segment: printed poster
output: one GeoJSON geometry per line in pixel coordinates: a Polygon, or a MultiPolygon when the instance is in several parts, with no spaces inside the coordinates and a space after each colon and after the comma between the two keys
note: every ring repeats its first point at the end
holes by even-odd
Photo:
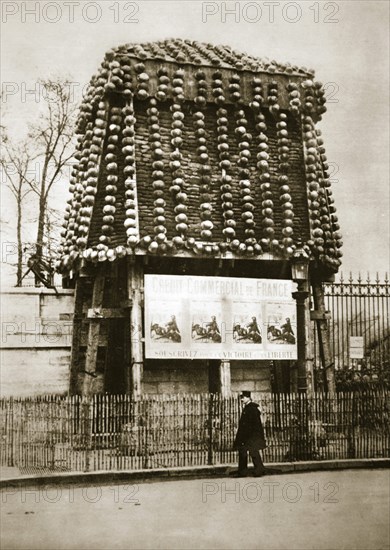
{"type": "Polygon", "coordinates": [[[180,359],[263,360],[269,359],[292,360],[297,358],[296,333],[296,302],[292,299],[293,283],[289,280],[252,279],[216,277],[145,275],[145,358],[180,359]]]}

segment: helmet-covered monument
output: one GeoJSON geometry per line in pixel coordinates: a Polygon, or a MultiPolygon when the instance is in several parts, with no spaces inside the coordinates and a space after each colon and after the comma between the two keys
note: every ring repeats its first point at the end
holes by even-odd
{"type": "Polygon", "coordinates": [[[324,90],[311,70],[260,59],[224,47],[183,40],[169,40],[162,42],[124,45],[108,52],[97,74],[92,78],[79,112],[77,145],[57,267],[68,286],[76,286],[70,385],[72,393],[123,392],[231,391],[240,384],[254,390],[268,389],[270,366],[274,369],[276,390],[285,382],[301,390],[312,386],[310,319],[316,319],[325,368],[330,368],[321,286],[340,267],[341,241],[321,132],[315,127],[325,110],[324,90]],[[292,298],[293,281],[299,284],[292,298]],[[316,311],[309,311],[312,297],[316,311]]]}

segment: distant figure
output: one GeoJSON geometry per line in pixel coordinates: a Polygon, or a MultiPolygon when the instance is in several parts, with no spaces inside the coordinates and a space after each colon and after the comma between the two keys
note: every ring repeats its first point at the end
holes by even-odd
{"type": "Polygon", "coordinates": [[[45,261],[42,257],[40,257],[35,253],[30,256],[27,262],[28,269],[24,275],[23,274],[22,280],[27,276],[30,271],[34,272],[35,280],[35,284],[37,287],[40,281],[45,287],[54,289],[57,295],[58,294],[57,290],[53,284],[53,269],[49,262],[45,261]]]}

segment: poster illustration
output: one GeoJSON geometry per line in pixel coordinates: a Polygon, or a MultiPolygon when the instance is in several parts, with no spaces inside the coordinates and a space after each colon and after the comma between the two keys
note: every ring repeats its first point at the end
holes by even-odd
{"type": "Polygon", "coordinates": [[[194,343],[221,343],[221,326],[222,316],[221,305],[217,302],[197,302],[192,304],[191,313],[191,338],[194,343]]]}
{"type": "Polygon", "coordinates": [[[257,304],[249,303],[235,304],[233,320],[233,339],[236,344],[262,344],[262,319],[261,308],[257,304]]]}
{"type": "Polygon", "coordinates": [[[288,304],[273,302],[266,304],[267,316],[267,339],[270,344],[278,346],[295,345],[296,343],[296,311],[293,304],[288,304]]]}
{"type": "Polygon", "coordinates": [[[146,358],[177,359],[187,358],[194,359],[257,360],[271,359],[286,360],[296,359],[296,304],[292,298],[293,282],[288,280],[254,279],[241,278],[163,275],[148,275],[145,278],[145,352],[146,358]]]}
{"type": "Polygon", "coordinates": [[[180,343],[182,338],[181,335],[182,319],[181,321],[180,303],[170,302],[157,302],[152,306],[153,314],[151,317],[149,327],[149,333],[151,341],[162,343],[180,343]]]}

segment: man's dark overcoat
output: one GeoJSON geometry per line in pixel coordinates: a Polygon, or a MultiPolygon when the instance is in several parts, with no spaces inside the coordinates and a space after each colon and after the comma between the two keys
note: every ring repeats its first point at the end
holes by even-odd
{"type": "Polygon", "coordinates": [[[238,428],[233,447],[236,450],[257,451],[266,447],[265,437],[260,415],[259,404],[250,401],[244,408],[241,415],[238,428]]]}

